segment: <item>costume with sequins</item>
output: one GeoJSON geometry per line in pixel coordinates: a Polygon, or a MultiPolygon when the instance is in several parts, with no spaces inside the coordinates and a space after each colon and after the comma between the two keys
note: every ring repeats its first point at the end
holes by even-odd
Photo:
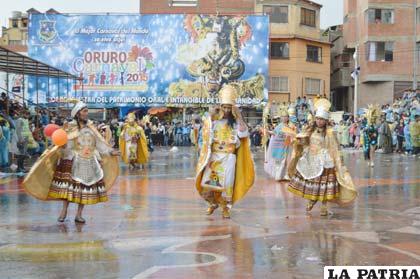
{"type": "Polygon", "coordinates": [[[70,138],[66,146],[62,150],[62,154],[56,170],[54,176],[48,195],[52,199],[62,199],[81,204],[93,204],[107,201],[107,196],[104,181],[104,172],[101,166],[102,155],[109,155],[113,150],[96,130],[90,122],[85,126],[80,129],[74,121],[70,123],[68,132],[70,138]]]}
{"type": "Polygon", "coordinates": [[[295,142],[292,157],[291,163],[289,167],[289,173],[291,180],[287,190],[308,200],[326,202],[326,201],[344,204],[352,201],[358,196],[349,173],[346,168],[342,163],[339,148],[338,142],[332,128],[326,128],[326,130],[320,129],[316,129],[312,132],[310,131],[302,133],[297,136],[303,140],[295,142]]]}

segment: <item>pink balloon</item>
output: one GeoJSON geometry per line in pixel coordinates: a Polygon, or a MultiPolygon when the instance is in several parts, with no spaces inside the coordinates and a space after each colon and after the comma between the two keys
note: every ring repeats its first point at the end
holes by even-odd
{"type": "Polygon", "coordinates": [[[61,128],[58,125],[54,124],[48,124],[44,129],[44,135],[47,137],[51,137],[54,132],[59,129],[61,128]]]}

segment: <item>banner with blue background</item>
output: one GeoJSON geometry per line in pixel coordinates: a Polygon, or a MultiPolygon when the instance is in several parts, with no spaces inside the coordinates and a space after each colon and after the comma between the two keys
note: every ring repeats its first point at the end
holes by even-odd
{"type": "Polygon", "coordinates": [[[28,55],[33,58],[70,73],[80,78],[76,83],[65,79],[29,78],[28,98],[35,103],[47,103],[52,104],[69,98],[81,98],[94,107],[209,104],[217,102],[217,91],[226,83],[233,84],[239,93],[238,103],[246,105],[256,105],[267,99],[269,32],[268,16],[165,15],[76,15],[54,14],[31,14],[29,26],[29,38],[28,55]]]}

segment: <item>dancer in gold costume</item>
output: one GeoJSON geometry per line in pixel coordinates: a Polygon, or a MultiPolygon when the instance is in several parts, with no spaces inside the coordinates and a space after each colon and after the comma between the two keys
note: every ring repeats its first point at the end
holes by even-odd
{"type": "Polygon", "coordinates": [[[70,202],[78,204],[78,210],[74,221],[80,223],[85,223],[85,219],[82,216],[83,206],[108,201],[107,192],[113,184],[118,174],[118,151],[113,150],[97,130],[94,125],[88,118],[88,109],[86,104],[82,102],[78,102],[71,111],[71,115],[74,120],[69,123],[65,128],[68,138],[67,144],[61,147],[57,146],[51,148],[46,151],[34,165],[23,183],[24,188],[28,193],[41,200],[63,200],[63,207],[60,215],[58,219],[59,222],[64,222],[67,215],[67,210],[70,202]]]}
{"type": "Polygon", "coordinates": [[[254,163],[251,155],[249,139],[248,128],[241,115],[239,109],[235,106],[236,94],[235,88],[229,85],[225,85],[220,91],[219,96],[221,107],[217,106],[212,112],[204,121],[202,131],[202,141],[203,141],[196,173],[196,187],[201,196],[207,201],[209,206],[206,214],[210,215],[220,206],[223,210],[223,218],[230,218],[230,210],[233,204],[245,196],[247,192],[252,186],[254,182],[254,163]]]}
{"type": "Polygon", "coordinates": [[[121,132],[119,141],[119,145],[121,152],[123,161],[128,164],[131,169],[135,169],[139,163],[142,169],[144,164],[148,162],[148,155],[147,140],[143,128],[137,124],[135,114],[130,112],[127,117],[127,121],[124,125],[121,132]]]}
{"type": "Polygon", "coordinates": [[[352,202],[356,198],[357,193],[349,173],[341,160],[339,145],[332,128],[328,125],[330,102],[325,99],[318,99],[314,105],[316,110],[315,121],[310,125],[306,127],[304,131],[297,135],[297,139],[294,144],[291,162],[289,166],[289,175],[291,179],[288,190],[294,194],[309,200],[306,208],[309,213],[318,201],[322,202],[321,211],[321,216],[328,216],[327,202],[334,202],[340,204],[344,204],[352,202]]]}

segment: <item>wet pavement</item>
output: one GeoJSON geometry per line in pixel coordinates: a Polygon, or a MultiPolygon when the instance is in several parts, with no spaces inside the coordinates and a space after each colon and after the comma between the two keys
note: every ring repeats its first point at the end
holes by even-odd
{"type": "Polygon", "coordinates": [[[374,168],[367,167],[361,152],[350,150],[344,152],[344,159],[358,187],[359,197],[353,205],[343,208],[331,204],[329,217],[319,217],[319,204],[315,207],[311,215],[305,214],[305,201],[287,192],[286,185],[267,178],[263,171],[263,152],[254,151],[257,168],[257,179],[253,188],[246,197],[234,207],[230,221],[222,219],[220,210],[210,217],[205,215],[206,205],[196,192],[193,184],[196,159],[192,148],[181,148],[175,153],[163,148],[152,153],[150,163],[145,170],[130,171],[122,165],[122,174],[110,193],[110,202],[86,207],[84,214],[87,224],[79,226],[73,222],[76,207],[71,205],[66,223],[60,224],[56,222],[61,206],[61,202],[41,202],[26,194],[20,186],[20,180],[15,177],[0,178],[0,278],[322,278],[324,265],[420,265],[420,169],[419,158],[393,154],[389,155],[377,154],[374,168]]]}

